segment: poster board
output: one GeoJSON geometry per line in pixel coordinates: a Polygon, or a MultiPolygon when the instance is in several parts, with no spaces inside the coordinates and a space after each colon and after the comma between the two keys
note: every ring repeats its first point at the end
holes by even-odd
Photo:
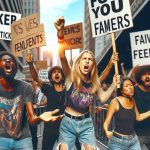
{"type": "Polygon", "coordinates": [[[19,56],[22,55],[22,52],[25,51],[38,47],[40,47],[47,44],[46,43],[46,42],[44,30],[44,25],[39,23],[39,15],[37,14],[33,14],[33,15],[23,18],[18,21],[14,22],[11,26],[12,34],[12,51],[15,56],[19,56]]]}
{"type": "Polygon", "coordinates": [[[35,63],[37,71],[38,70],[41,70],[44,69],[42,70],[47,69],[48,65],[47,66],[47,61],[36,61],[35,63]]]}
{"type": "Polygon", "coordinates": [[[121,30],[132,27],[133,25],[133,21],[132,19],[130,5],[129,0],[115,0],[117,1],[111,0],[107,0],[103,1],[97,0],[88,0],[89,11],[90,15],[92,31],[93,37],[95,37],[118,31],[121,30]]]}
{"type": "Polygon", "coordinates": [[[83,48],[83,30],[82,23],[77,23],[75,24],[69,25],[64,27],[64,41],[63,45],[65,50],[77,49],[78,48],[83,48]]]}
{"type": "Polygon", "coordinates": [[[11,24],[16,21],[20,19],[21,18],[21,14],[17,13],[8,12],[4,11],[0,11],[0,39],[4,40],[8,40],[9,42],[11,39],[11,24]]]}
{"type": "Polygon", "coordinates": [[[132,57],[133,67],[137,65],[150,65],[150,30],[146,30],[144,31],[134,32],[130,33],[130,41],[131,45],[132,57]]]}

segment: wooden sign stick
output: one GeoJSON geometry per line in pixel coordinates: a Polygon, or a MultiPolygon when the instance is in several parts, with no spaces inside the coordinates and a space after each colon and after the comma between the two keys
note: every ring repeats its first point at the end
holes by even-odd
{"type": "Polygon", "coordinates": [[[70,67],[74,66],[73,65],[72,54],[72,48],[70,51],[70,67]]]}
{"type": "MultiPolygon", "coordinates": [[[[116,48],[115,37],[115,33],[113,33],[115,32],[111,33],[112,40],[113,52],[114,53],[115,53],[117,52],[116,48]]],[[[119,75],[118,68],[118,62],[116,60],[114,63],[115,70],[115,74],[118,75],[119,75]]],[[[120,88],[120,84],[119,85],[118,83],[117,88],[120,88]]]]}

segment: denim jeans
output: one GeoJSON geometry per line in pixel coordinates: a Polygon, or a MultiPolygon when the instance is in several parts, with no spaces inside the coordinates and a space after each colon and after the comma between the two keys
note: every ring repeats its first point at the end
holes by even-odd
{"type": "Polygon", "coordinates": [[[96,147],[96,140],[94,130],[93,122],[91,117],[85,118],[81,120],[73,119],[66,116],[62,119],[62,120],[60,128],[59,143],[58,147],[61,143],[67,144],[68,150],[74,150],[76,138],[78,138],[80,143],[83,145],[83,144],[87,144],[92,147],[96,147]]]}
{"type": "Polygon", "coordinates": [[[33,138],[27,138],[20,140],[15,140],[11,138],[8,138],[0,137],[0,150],[33,150],[32,139],[33,138]]]}
{"type": "Polygon", "coordinates": [[[112,137],[109,141],[108,144],[108,150],[141,150],[140,144],[138,138],[136,134],[134,137],[134,138],[131,139],[127,138],[121,138],[123,139],[113,136],[112,137]]]}
{"type": "Polygon", "coordinates": [[[141,147],[142,150],[150,150],[150,136],[139,136],[139,139],[141,147]]]}

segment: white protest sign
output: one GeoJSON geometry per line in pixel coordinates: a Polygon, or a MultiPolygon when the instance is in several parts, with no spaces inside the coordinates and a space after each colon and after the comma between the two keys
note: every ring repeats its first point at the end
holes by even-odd
{"type": "Polygon", "coordinates": [[[15,22],[11,25],[12,35],[12,51],[14,55],[18,56],[22,55],[22,53],[23,51],[32,49],[38,47],[42,47],[40,46],[46,45],[45,35],[44,30],[44,25],[39,23],[39,16],[38,14],[34,14],[30,16],[28,16],[19,20],[15,22]]]}
{"type": "Polygon", "coordinates": [[[64,49],[68,50],[80,48],[83,48],[83,32],[82,23],[77,23],[75,24],[69,25],[64,27],[64,44],[63,42],[64,49]]]}
{"type": "Polygon", "coordinates": [[[21,14],[17,13],[8,12],[2,11],[0,11],[0,39],[7,40],[11,40],[11,24],[15,21],[21,18],[21,14]]]}
{"type": "Polygon", "coordinates": [[[130,33],[130,38],[132,53],[132,57],[133,67],[137,65],[149,65],[150,63],[150,30],[144,30],[146,31],[134,32],[130,33]]]}
{"type": "Polygon", "coordinates": [[[49,81],[48,78],[48,71],[46,70],[39,70],[39,74],[38,72],[39,76],[39,78],[43,81],[49,81]]]}
{"type": "Polygon", "coordinates": [[[129,0],[88,0],[88,4],[89,8],[91,22],[92,30],[93,37],[95,37],[118,31],[124,29],[129,28],[133,26],[133,21],[132,19],[130,5],[129,0]]]}

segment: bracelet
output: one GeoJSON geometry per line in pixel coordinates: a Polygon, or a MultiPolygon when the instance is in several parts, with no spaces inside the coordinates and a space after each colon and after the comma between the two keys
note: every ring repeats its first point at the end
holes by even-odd
{"type": "Polygon", "coordinates": [[[58,43],[63,43],[64,41],[64,35],[62,36],[58,36],[58,43]]]}

